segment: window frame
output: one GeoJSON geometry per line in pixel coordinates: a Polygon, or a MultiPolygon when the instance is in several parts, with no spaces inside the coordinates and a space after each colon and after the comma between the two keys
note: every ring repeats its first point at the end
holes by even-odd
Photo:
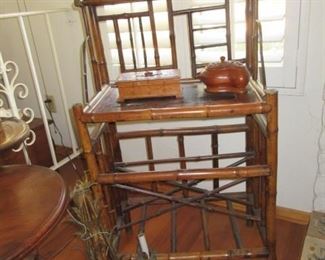
{"type": "Polygon", "coordinates": [[[284,56],[283,66],[277,67],[266,67],[267,87],[278,90],[280,94],[289,95],[303,95],[304,93],[308,45],[308,37],[310,17],[310,1],[300,0],[294,1],[286,1],[286,24],[285,33],[284,56]]]}

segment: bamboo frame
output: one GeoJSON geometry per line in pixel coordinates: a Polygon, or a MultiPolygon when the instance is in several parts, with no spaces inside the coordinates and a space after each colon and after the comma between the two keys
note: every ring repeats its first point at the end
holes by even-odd
{"type": "MultiPolygon", "coordinates": [[[[256,258],[268,256],[268,251],[266,247],[260,248],[244,248],[240,249],[222,250],[217,250],[198,252],[192,252],[160,254],[154,255],[157,260],[174,260],[181,259],[179,260],[202,259],[232,259],[241,257],[242,258],[256,258]]],[[[122,259],[127,259],[134,260],[139,259],[134,255],[125,255],[122,259]]]]}
{"type": "Polygon", "coordinates": [[[270,173],[268,167],[264,165],[259,166],[241,167],[228,168],[196,169],[181,170],[165,171],[145,172],[123,173],[116,173],[98,174],[96,180],[103,184],[126,183],[140,183],[158,181],[171,181],[201,179],[208,179],[221,178],[225,179],[240,178],[254,177],[261,176],[268,176],[270,173]]]}
{"type": "MultiPolygon", "coordinates": [[[[147,204],[154,203],[157,199],[155,198],[153,199],[148,199],[141,203],[135,204],[124,209],[126,211],[132,210],[137,208],[145,204],[147,204]]],[[[177,186],[175,182],[174,182],[173,186],[175,186],[177,187],[165,193],[167,195],[171,195],[180,191],[185,187],[182,184],[178,183],[177,182],[177,186]],[[180,186],[180,185],[182,185],[181,189],[180,186]]],[[[186,183],[186,189],[190,191],[193,187],[195,185],[200,183],[202,181],[200,180],[192,180],[186,183]]],[[[242,164],[242,163],[246,162],[248,158],[245,158],[229,165],[228,168],[231,167],[235,167],[242,164]]],[[[235,197],[235,194],[232,193],[232,199],[228,198],[231,202],[232,201],[242,204],[246,204],[245,203],[244,201],[239,202],[235,197]]],[[[195,192],[203,193],[206,191],[202,190],[198,190],[197,186],[195,189],[195,192]]],[[[220,194],[216,195],[215,193],[213,197],[217,198],[223,196],[220,194]]],[[[219,187],[218,187],[218,188],[222,189],[219,187]]]]}
{"type": "Polygon", "coordinates": [[[82,12],[84,23],[86,33],[89,38],[88,44],[91,59],[93,74],[94,74],[95,88],[99,92],[104,85],[109,83],[109,78],[106,65],[104,50],[98,24],[96,20],[97,15],[95,7],[88,7],[86,8],[82,8],[82,12]]]}
{"type": "MultiPolygon", "coordinates": [[[[110,15],[105,15],[95,16],[97,23],[97,28],[99,22],[103,22],[109,20],[113,21],[114,29],[116,36],[116,42],[121,72],[125,72],[140,71],[152,69],[177,68],[177,63],[176,48],[174,28],[174,23],[173,19],[169,19],[170,36],[169,34],[171,50],[172,58],[172,64],[165,66],[161,66],[160,57],[158,47],[158,42],[156,30],[156,26],[153,7],[152,0],[148,0],[147,3],[148,11],[137,12],[129,13],[125,13],[110,15]],[[131,45],[132,53],[133,69],[126,68],[126,66],[123,51],[123,46],[120,35],[119,23],[117,22],[122,19],[127,19],[128,23],[129,39],[131,45]],[[131,19],[135,19],[133,18],[138,18],[140,31],[142,48],[143,48],[144,68],[137,66],[133,36],[132,32],[131,19]],[[143,17],[149,17],[150,24],[151,30],[151,36],[153,45],[155,66],[148,67],[148,58],[144,35],[142,20],[143,17]]],[[[124,3],[131,3],[135,1],[98,1],[96,2],[86,1],[79,4],[84,8],[82,9],[89,9],[99,5],[111,4],[124,3]]],[[[172,7],[171,0],[166,0],[169,17],[171,17],[172,11],[172,7]]],[[[96,40],[97,35],[93,35],[96,40]]],[[[92,50],[89,51],[93,52],[92,50]]]]}
{"type": "MultiPolygon", "coordinates": [[[[103,70],[105,63],[97,21],[107,19],[119,19],[124,17],[96,17],[95,6],[106,4],[113,4],[131,1],[97,0],[84,0],[82,9],[84,14],[86,30],[90,37],[90,50],[96,86],[98,93],[87,107],[75,106],[74,112],[91,179],[101,184],[100,188],[93,191],[100,199],[104,191],[109,210],[108,219],[115,222],[118,231],[140,223],[140,231],[144,231],[145,223],[151,219],[166,213],[171,213],[171,253],[157,255],[157,259],[175,259],[253,257],[266,256],[270,259],[276,259],[275,221],[277,159],[277,104],[277,92],[263,89],[256,81],[257,75],[257,27],[255,21],[257,17],[257,0],[246,0],[246,20],[247,24],[246,47],[246,64],[252,76],[247,94],[235,97],[232,101],[201,99],[199,103],[194,99],[187,99],[185,87],[183,99],[171,102],[163,100],[152,102],[139,102],[126,106],[116,103],[116,90],[108,86],[103,87],[109,81],[103,70]],[[192,127],[176,129],[162,129],[121,132],[117,132],[116,123],[121,121],[162,120],[175,120],[191,118],[229,118],[243,116],[247,119],[244,124],[214,126],[192,127]],[[185,205],[200,208],[200,221],[202,226],[204,250],[200,252],[177,252],[177,209],[185,205]],[[214,251],[210,240],[207,214],[210,211],[228,214],[236,247],[219,251],[214,251]],[[142,137],[145,141],[147,160],[128,162],[122,160],[119,141],[142,137]],[[158,138],[164,136],[176,136],[179,158],[154,159],[152,137],[158,138]],[[211,135],[211,155],[192,157],[186,157],[185,144],[185,136],[194,136],[197,135],[211,135]],[[220,133],[245,133],[246,147],[245,152],[225,154],[221,154],[218,147],[220,133]],[[237,218],[245,218],[249,225],[256,223],[263,242],[263,248],[245,248],[243,240],[238,227],[237,218]],[[208,169],[187,169],[188,162],[210,160],[214,168],[208,169]],[[154,214],[148,214],[147,207],[162,200],[171,202],[169,206],[154,214]],[[126,190],[151,196],[135,204],[129,204],[126,190]],[[156,164],[175,162],[179,164],[179,170],[157,171],[156,164]],[[214,189],[210,191],[194,186],[204,180],[215,180],[214,189]],[[246,182],[246,191],[242,193],[234,193],[225,191],[233,185],[246,182]],[[228,167],[220,168],[220,159],[235,158],[239,159],[228,167]],[[126,166],[148,165],[148,171],[132,172],[126,166]],[[130,211],[143,207],[142,216],[135,220],[130,218],[130,211]],[[160,185],[152,185],[150,189],[144,187],[142,183],[163,182],[168,189],[160,190],[160,185]],[[101,123],[96,132],[91,135],[88,130],[87,125],[92,123],[101,123]],[[246,212],[239,212],[234,209],[233,203],[238,203],[247,208],[246,212]],[[219,179],[234,179],[233,183],[220,186],[219,179]],[[225,202],[226,208],[220,208],[218,202],[225,202]],[[246,166],[241,165],[246,162],[246,166]]],[[[169,13],[170,41],[173,46],[175,41],[173,19],[174,15],[187,15],[191,23],[192,10],[172,11],[171,0],[166,0],[169,13]]],[[[228,20],[229,4],[227,0],[225,5],[217,7],[226,11],[226,20],[228,20]]],[[[230,30],[225,24],[227,43],[230,47],[230,30]]],[[[176,64],[176,51],[172,53],[173,64],[176,64]]],[[[195,49],[205,46],[197,46],[192,49],[192,58],[195,57],[195,49]]],[[[136,259],[136,255],[125,255],[126,259],[136,259]]],[[[199,29],[193,29],[189,35],[193,35],[199,29]]],[[[157,54],[154,61],[160,66],[157,54]]],[[[138,16],[140,28],[142,16],[138,16]]],[[[192,71],[198,69],[192,65],[192,71]]],[[[227,58],[232,56],[230,51],[227,58]]]]}

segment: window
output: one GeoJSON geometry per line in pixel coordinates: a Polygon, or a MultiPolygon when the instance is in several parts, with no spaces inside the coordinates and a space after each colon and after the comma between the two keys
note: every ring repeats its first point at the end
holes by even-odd
{"type": "MultiPolygon", "coordinates": [[[[284,18],[285,22],[284,34],[282,43],[283,48],[282,59],[280,63],[276,58],[281,58],[280,54],[273,51],[274,54],[273,59],[274,59],[273,66],[269,63],[266,70],[267,74],[267,85],[273,88],[277,88],[281,93],[286,94],[295,95],[303,94],[304,79],[305,75],[307,50],[308,34],[309,19],[310,1],[300,0],[290,1],[292,0],[286,0],[285,14],[284,18]]],[[[264,31],[268,30],[272,32],[272,26],[269,30],[266,25],[264,31]]],[[[281,2],[279,1],[271,1],[274,2],[281,2]]]]}
{"type": "Polygon", "coordinates": [[[309,14],[310,1],[298,0],[294,1],[286,0],[279,0],[275,1],[265,0],[260,0],[259,5],[259,16],[262,21],[264,54],[266,63],[266,68],[267,86],[270,88],[277,88],[282,94],[303,94],[304,79],[305,71],[308,34],[309,14]]]}
{"type": "MultiPolygon", "coordinates": [[[[195,0],[172,0],[172,5],[174,17],[175,43],[177,54],[177,66],[181,71],[182,78],[190,78],[207,63],[218,61],[221,55],[235,59],[241,59],[245,57],[245,0],[195,0]],[[188,27],[190,16],[193,29],[192,34],[188,27]],[[189,15],[181,10],[197,10],[189,15]],[[231,23],[227,24],[227,14],[231,23]],[[231,42],[231,47],[227,46],[226,42],[231,42]],[[208,9],[213,6],[221,8],[208,9]],[[191,48],[191,40],[194,47],[191,48]]],[[[297,85],[297,81],[303,83],[306,37],[301,36],[307,32],[308,25],[309,1],[298,0],[294,1],[282,0],[259,0],[259,16],[262,26],[264,42],[263,46],[266,65],[267,86],[278,88],[285,93],[301,93],[301,87],[297,85]]],[[[140,18],[135,16],[129,20],[125,19],[119,21],[121,43],[123,50],[126,71],[133,68],[154,67],[155,63],[155,52],[151,34],[150,16],[140,18]],[[144,41],[147,51],[144,56],[144,41]]],[[[173,44],[170,39],[169,30],[172,26],[168,21],[167,0],[157,0],[152,2],[153,7],[158,49],[161,66],[173,66],[172,53],[173,44]]],[[[112,81],[116,78],[120,70],[120,55],[118,51],[114,24],[110,19],[101,24],[103,31],[103,41],[107,46],[109,50],[106,54],[110,73],[112,81]]],[[[139,13],[148,11],[147,2],[143,1],[105,6],[100,10],[99,15],[117,15],[123,13],[139,13]]]]}

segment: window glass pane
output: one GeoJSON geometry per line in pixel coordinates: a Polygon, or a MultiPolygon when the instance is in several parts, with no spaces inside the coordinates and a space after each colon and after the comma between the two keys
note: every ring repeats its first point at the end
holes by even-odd
{"type": "MultiPolygon", "coordinates": [[[[130,47],[129,36],[128,30],[125,31],[127,32],[122,32],[120,33],[121,43],[123,50],[124,48],[128,48],[130,47]]],[[[119,20],[118,23],[119,27],[123,27],[128,28],[128,24],[127,20],[123,19],[124,20],[119,20]]]]}
{"type": "Polygon", "coordinates": [[[159,48],[160,64],[160,65],[164,66],[172,64],[171,52],[171,48],[159,48]]]}
{"type": "Polygon", "coordinates": [[[218,25],[225,24],[225,11],[223,10],[213,10],[211,11],[197,12],[193,14],[192,19],[193,17],[193,24],[194,28],[197,28],[201,26],[212,25],[218,25]]]}
{"type": "Polygon", "coordinates": [[[158,31],[163,30],[169,30],[168,15],[168,13],[166,12],[158,12],[160,13],[155,13],[154,17],[155,19],[156,30],[158,31]]]}
{"type": "Polygon", "coordinates": [[[284,41],[280,41],[282,42],[276,42],[264,43],[263,47],[264,53],[264,58],[267,63],[278,63],[279,66],[282,65],[284,54],[284,41]]]}
{"type": "Polygon", "coordinates": [[[104,8],[99,10],[98,15],[114,15],[123,13],[142,12],[147,11],[148,9],[146,0],[141,2],[129,3],[125,3],[110,5],[105,5],[104,8]]]}
{"type": "Polygon", "coordinates": [[[223,4],[225,3],[225,0],[189,0],[189,2],[191,2],[192,7],[207,6],[223,4]]]}
{"type": "MultiPolygon", "coordinates": [[[[277,63],[282,64],[284,51],[283,50],[284,46],[285,24],[285,10],[286,0],[259,0],[259,19],[262,25],[262,29],[264,46],[264,57],[266,63],[277,63]]],[[[232,37],[233,43],[233,58],[238,59],[244,58],[246,55],[245,43],[246,39],[245,10],[245,1],[241,0],[235,0],[232,5],[233,15],[232,22],[233,20],[232,29],[233,33],[232,37]]]]}
{"type": "Polygon", "coordinates": [[[285,14],[286,4],[286,0],[260,0],[259,3],[259,15],[260,19],[264,20],[276,20],[284,18],[285,14]]]}
{"type": "Polygon", "coordinates": [[[220,61],[220,57],[223,56],[227,57],[227,48],[225,47],[213,47],[215,48],[197,49],[196,48],[195,55],[196,53],[196,58],[198,64],[202,64],[207,63],[220,61]]]}
{"type": "Polygon", "coordinates": [[[119,14],[124,12],[128,13],[131,12],[131,4],[127,3],[122,3],[124,4],[107,5],[103,7],[105,8],[101,9],[99,9],[98,15],[112,15],[119,14]]]}
{"type": "Polygon", "coordinates": [[[241,0],[235,0],[234,2],[233,0],[232,11],[231,29],[232,33],[232,49],[233,59],[244,59],[246,56],[246,32],[245,11],[245,1],[241,0]]]}
{"type": "Polygon", "coordinates": [[[262,20],[262,24],[263,38],[264,42],[278,42],[283,40],[284,39],[285,31],[285,20],[283,19],[279,20],[263,21],[262,20]]]}
{"type": "Polygon", "coordinates": [[[246,24],[243,22],[239,22],[241,23],[236,23],[234,26],[234,37],[235,43],[245,43],[246,39],[246,24]]]}
{"type": "Polygon", "coordinates": [[[169,35],[169,31],[158,31],[157,34],[158,47],[161,48],[168,48],[172,47],[170,45],[169,35]]]}
{"type": "Polygon", "coordinates": [[[180,10],[184,9],[200,7],[207,6],[213,6],[223,4],[225,3],[225,0],[173,0],[173,9],[176,10],[180,10]]]}
{"type": "Polygon", "coordinates": [[[194,42],[196,46],[199,45],[203,45],[219,43],[226,43],[226,29],[213,29],[215,30],[210,29],[212,30],[199,31],[195,31],[194,34],[194,42]]]}
{"type": "Polygon", "coordinates": [[[284,51],[285,31],[286,24],[285,20],[286,2],[285,0],[279,1],[263,0],[259,0],[259,18],[261,21],[263,37],[263,42],[264,58],[267,66],[283,66],[284,51]]]}
{"type": "Polygon", "coordinates": [[[167,5],[166,0],[155,0],[157,1],[153,1],[153,8],[155,13],[166,11],[167,11],[167,5]]]}

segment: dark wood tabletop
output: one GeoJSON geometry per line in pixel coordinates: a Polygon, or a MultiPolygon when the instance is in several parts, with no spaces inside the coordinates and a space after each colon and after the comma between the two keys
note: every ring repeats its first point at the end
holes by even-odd
{"type": "Polygon", "coordinates": [[[203,84],[182,84],[182,98],[163,97],[133,100],[122,102],[118,102],[118,92],[117,88],[106,86],[99,92],[85,108],[83,112],[83,121],[93,122],[112,121],[110,122],[126,121],[149,120],[158,120],[184,118],[199,118],[239,116],[255,113],[264,113],[270,111],[268,105],[262,100],[250,89],[244,94],[220,93],[207,93],[203,84]]]}
{"type": "Polygon", "coordinates": [[[68,193],[64,182],[60,175],[50,169],[39,166],[15,165],[10,166],[0,166],[0,259],[20,259],[32,252],[61,219],[64,215],[68,202],[68,193]]]}

